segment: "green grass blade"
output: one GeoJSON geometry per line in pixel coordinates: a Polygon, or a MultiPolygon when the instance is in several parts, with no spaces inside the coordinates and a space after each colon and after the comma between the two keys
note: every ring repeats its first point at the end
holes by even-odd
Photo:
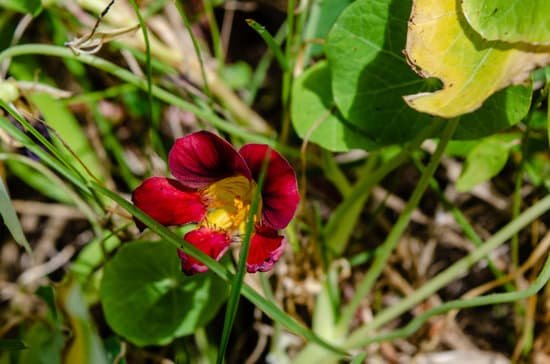
{"type": "Polygon", "coordinates": [[[539,291],[547,284],[550,279],[550,255],[549,255],[541,272],[532,284],[524,290],[512,292],[489,294],[484,296],[463,300],[455,300],[447,302],[437,307],[431,309],[416,317],[404,327],[391,332],[376,336],[371,336],[362,341],[362,345],[366,345],[377,342],[393,340],[409,336],[415,332],[429,319],[434,316],[443,314],[451,310],[499,304],[513,302],[525,299],[535,294],[539,291]]]}
{"type": "Polygon", "coordinates": [[[167,155],[158,132],[160,129],[159,120],[155,116],[153,112],[152,76],[152,72],[151,51],[149,37],[147,27],[135,0],[131,0],[130,2],[138,19],[143,36],[145,45],[146,67],[147,92],[148,98],[148,112],[152,127],[149,131],[152,144],[159,155],[164,159],[167,155]]]}
{"type": "Polygon", "coordinates": [[[271,50],[275,56],[282,70],[284,71],[288,70],[288,64],[287,59],[283,52],[275,40],[265,27],[260,24],[252,19],[246,19],[246,23],[254,30],[259,34],[271,50]]]}
{"type": "Polygon", "coordinates": [[[74,175],[73,171],[68,169],[65,165],[60,162],[30,139],[30,137],[16,127],[8,120],[6,118],[0,117],[0,127],[7,132],[19,142],[39,157],[43,161],[67,179],[76,186],[80,188],[87,196],[91,196],[89,188],[84,184],[80,178],[74,175]]]}
{"type": "MultiPolygon", "coordinates": [[[[8,48],[0,53],[0,62],[7,58],[14,57],[21,55],[47,55],[60,57],[79,61],[111,74],[118,78],[143,90],[147,90],[147,85],[146,81],[127,70],[120,67],[106,60],[87,54],[82,54],[76,55],[68,49],[63,47],[40,44],[26,44],[8,48]]],[[[279,143],[272,138],[253,133],[242,127],[230,123],[214,114],[211,110],[207,110],[194,105],[187,101],[157,86],[153,85],[152,91],[154,96],[158,99],[192,113],[198,117],[210,123],[217,128],[225,132],[239,137],[246,141],[266,144],[289,156],[299,157],[300,153],[297,149],[288,147],[284,144],[279,143]]]]}
{"type": "Polygon", "coordinates": [[[446,269],[431,279],[429,282],[415,290],[415,292],[394,305],[383,310],[376,315],[373,320],[353,333],[345,344],[347,348],[364,346],[362,345],[374,331],[392,320],[418,303],[427,298],[468,270],[468,268],[486,256],[492,251],[507,241],[518,231],[524,228],[530,223],[545,213],[550,210],[550,195],[548,195],[526,210],[515,220],[509,223],[465,257],[456,262],[446,269]]]}
{"type": "Polygon", "coordinates": [[[202,0],[210,30],[210,33],[212,41],[212,46],[217,61],[220,67],[223,67],[224,63],[224,55],[222,45],[220,39],[220,32],[216,20],[213,7],[212,0],[202,0]]]}
{"type": "MultiPolygon", "coordinates": [[[[134,216],[162,238],[176,247],[183,250],[187,254],[200,261],[204,264],[215,274],[226,281],[232,280],[235,276],[219,263],[192,245],[186,242],[179,236],[154,220],[131,203],[112,191],[95,182],[91,182],[90,187],[109,198],[125,210],[134,216]]],[[[284,326],[290,331],[322,347],[339,356],[346,356],[347,352],[327,342],[299,323],[294,319],[283,311],[272,302],[262,296],[248,285],[244,284],[241,293],[268,316],[279,323],[284,326]]]]}
{"type": "MultiPolygon", "coordinates": [[[[44,165],[29,158],[24,156],[12,153],[0,153],[0,160],[5,160],[9,162],[9,167],[11,168],[12,163],[17,163],[35,170],[43,176],[45,179],[38,182],[47,182],[42,186],[31,186],[41,192],[47,189],[53,190],[52,185],[55,185],[55,188],[58,193],[62,193],[64,198],[61,202],[66,203],[72,202],[84,213],[93,227],[95,232],[98,233],[100,229],[98,217],[95,213],[85,201],[59,177],[44,165]]],[[[30,185],[33,185],[28,180],[24,181],[30,185]]]]}
{"type": "Polygon", "coordinates": [[[0,353],[6,351],[14,351],[27,349],[27,345],[22,341],[17,339],[0,339],[0,353]]]}
{"type": "Polygon", "coordinates": [[[425,129],[421,134],[420,134],[396,155],[371,174],[364,175],[352,188],[344,199],[331,215],[323,232],[329,248],[331,252],[337,257],[341,255],[344,251],[365,203],[373,187],[392,171],[409,159],[410,154],[413,150],[417,149],[420,144],[433,133],[435,127],[425,129]]]}
{"type": "Polygon", "coordinates": [[[270,157],[271,152],[267,152],[263,163],[257,186],[255,191],[246,223],[244,236],[239,259],[237,272],[234,277],[232,283],[232,287],[225,314],[223,330],[217,360],[217,364],[222,364],[223,362],[227,346],[239,303],[245,272],[246,274],[246,265],[252,232],[254,225],[254,218],[258,210],[261,193],[263,187],[265,175],[270,157]]]}
{"type": "Polygon", "coordinates": [[[447,145],[457,127],[459,122],[459,118],[449,120],[442,134],[436,150],[407,203],[398,220],[394,225],[386,239],[379,249],[369,270],[358,287],[350,303],[342,310],[341,326],[348,328],[356,311],[365,295],[369,292],[376,280],[382,272],[386,264],[388,259],[398,243],[408,224],[414,210],[418,205],[422,196],[427,188],[435,171],[438,166],[447,145]]]}
{"type": "Polygon", "coordinates": [[[29,253],[31,253],[31,249],[29,244],[24,234],[15,210],[12,203],[6,187],[2,179],[0,177],[0,214],[6,226],[17,243],[23,247],[29,253]]]}
{"type": "MultiPolygon", "coordinates": [[[[81,181],[85,181],[84,177],[80,173],[65,157],[60,151],[23,117],[19,113],[12,105],[7,104],[2,100],[0,100],[0,106],[5,110],[14,118],[30,133],[60,162],[69,170],[75,175],[79,177],[81,181]]],[[[31,141],[30,144],[35,145],[37,144],[31,141]]]]}
{"type": "Polygon", "coordinates": [[[208,80],[205,68],[201,50],[198,42],[193,32],[188,18],[180,2],[175,2],[176,7],[183,21],[183,23],[191,39],[194,49],[196,55],[200,66],[201,74],[203,81],[203,85],[205,93],[208,97],[211,103],[212,101],[212,95],[208,84],[208,80]]]}

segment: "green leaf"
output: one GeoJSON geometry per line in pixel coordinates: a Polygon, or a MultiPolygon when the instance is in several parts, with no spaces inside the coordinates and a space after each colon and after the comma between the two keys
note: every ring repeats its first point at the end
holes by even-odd
{"type": "Polygon", "coordinates": [[[18,244],[25,248],[28,253],[32,252],[30,246],[24,234],[20,223],[15,210],[11,202],[10,197],[2,179],[0,177],[0,215],[9,231],[12,236],[18,244]]]}
{"type": "Polygon", "coordinates": [[[232,64],[225,65],[220,71],[220,75],[227,84],[229,86],[233,89],[241,89],[246,87],[250,84],[252,77],[252,70],[251,66],[247,62],[239,61],[232,64]]]}
{"type": "Polygon", "coordinates": [[[297,133],[302,139],[306,139],[332,151],[347,151],[352,148],[373,149],[375,146],[374,142],[355,127],[347,123],[336,107],[332,96],[330,72],[327,62],[319,62],[301,75],[295,80],[292,91],[291,113],[293,125],[297,133]]]}
{"type": "Polygon", "coordinates": [[[27,345],[22,341],[18,339],[0,339],[0,352],[7,351],[12,351],[23,350],[27,348],[27,345]]]}
{"type": "Polygon", "coordinates": [[[529,77],[529,72],[534,69],[550,62],[550,54],[547,49],[542,49],[527,45],[515,48],[507,44],[487,41],[480,37],[466,22],[456,0],[415,0],[408,33],[406,51],[407,57],[416,71],[424,77],[438,77],[443,83],[443,88],[434,92],[426,92],[407,95],[405,99],[409,105],[419,111],[446,118],[456,117],[473,111],[482,106],[483,102],[496,92],[510,85],[520,83],[529,77]]]}
{"type": "Polygon", "coordinates": [[[483,140],[470,151],[467,156],[463,171],[456,183],[456,189],[461,192],[465,192],[470,190],[478,184],[489,180],[500,172],[505,165],[508,159],[510,149],[513,145],[513,140],[518,138],[518,134],[511,134],[507,135],[500,135],[487,138],[483,140]]]}
{"type": "MultiPolygon", "coordinates": [[[[64,103],[47,94],[41,93],[34,93],[29,96],[32,101],[39,109],[47,122],[68,145],[92,174],[101,180],[105,175],[104,165],[99,160],[89,141],[89,137],[85,133],[75,117],[65,105],[64,103]]],[[[75,166],[82,174],[87,175],[85,170],[80,164],[75,162],[75,166]]],[[[75,158],[71,156],[66,157],[70,160],[75,158]]]]}
{"type": "Polygon", "coordinates": [[[471,140],[483,138],[505,129],[520,122],[527,114],[531,105],[532,93],[532,88],[530,84],[527,86],[511,86],[499,91],[491,96],[484,102],[482,107],[461,117],[459,126],[452,137],[456,140],[471,140]]]}
{"type": "Polygon", "coordinates": [[[497,40],[509,42],[522,42],[538,44],[550,44],[550,28],[548,25],[548,16],[550,13],[550,2],[547,0],[462,0],[462,9],[469,24],[484,38],[488,40],[497,40]]]}
{"type": "Polygon", "coordinates": [[[326,51],[331,71],[333,95],[337,105],[346,120],[371,138],[378,144],[387,144],[398,143],[410,140],[424,128],[430,119],[428,115],[421,114],[407,106],[402,97],[407,94],[427,91],[432,81],[420,79],[410,68],[402,53],[405,44],[407,25],[411,4],[411,0],[358,0],[344,10],[329,34],[326,46],[326,51]]]}
{"type": "Polygon", "coordinates": [[[137,345],[160,345],[167,344],[175,338],[193,333],[197,327],[203,326],[211,320],[227,297],[227,285],[211,273],[207,273],[194,276],[186,276],[181,272],[179,259],[175,247],[165,242],[136,242],[124,245],[111,261],[105,267],[100,293],[103,308],[107,321],[113,330],[137,345]]]}
{"type": "MultiPolygon", "coordinates": [[[[29,186],[38,191],[45,196],[62,203],[73,204],[74,202],[64,189],[59,186],[53,181],[41,173],[37,169],[32,168],[30,164],[26,164],[20,160],[12,159],[7,159],[6,164],[11,172],[29,186]]],[[[29,163],[33,163],[32,162],[29,158],[29,163]]]]}
{"type": "Polygon", "coordinates": [[[41,0],[0,0],[0,7],[2,7],[19,12],[28,13],[34,16],[38,15],[42,9],[42,5],[41,0]]]}
{"type": "MultiPolygon", "coordinates": [[[[322,1],[314,1],[312,5],[311,11],[309,16],[305,35],[306,39],[325,39],[331,28],[341,13],[347,6],[353,2],[353,0],[324,0],[322,1]]],[[[312,44],[308,52],[310,56],[317,56],[321,54],[323,50],[322,44],[312,44]]]]}
{"type": "Polygon", "coordinates": [[[62,353],[64,342],[64,337],[61,331],[43,322],[38,321],[27,330],[25,332],[23,337],[28,347],[28,349],[21,352],[19,359],[19,363],[50,364],[62,364],[62,353]]]}
{"type": "Polygon", "coordinates": [[[70,270],[77,281],[85,287],[90,281],[90,277],[108,257],[107,255],[120,246],[120,240],[115,234],[108,233],[108,236],[96,238],[87,243],[79,253],[77,257],[70,267],[70,270]]]}

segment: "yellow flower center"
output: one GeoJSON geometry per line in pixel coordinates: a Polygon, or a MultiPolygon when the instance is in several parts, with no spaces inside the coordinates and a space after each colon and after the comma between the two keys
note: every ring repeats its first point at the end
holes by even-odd
{"type": "Polygon", "coordinates": [[[250,210],[252,200],[256,186],[254,182],[249,180],[243,176],[236,176],[223,179],[210,185],[204,189],[203,195],[206,199],[209,208],[205,219],[202,224],[211,227],[231,232],[235,232],[244,233],[244,229],[247,217],[250,210]]]}

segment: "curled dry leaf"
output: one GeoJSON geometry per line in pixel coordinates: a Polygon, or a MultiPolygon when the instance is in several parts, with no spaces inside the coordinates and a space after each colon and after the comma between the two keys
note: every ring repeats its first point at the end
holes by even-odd
{"type": "Polygon", "coordinates": [[[416,110],[446,118],[452,118],[475,110],[480,107],[487,98],[497,91],[509,85],[521,83],[525,81],[533,69],[550,63],[550,48],[530,46],[523,44],[516,48],[509,44],[498,42],[489,42],[485,40],[469,26],[462,13],[459,0],[415,0],[413,6],[407,37],[406,54],[409,62],[422,77],[438,77],[443,83],[443,89],[433,92],[405,96],[405,101],[416,110]]]}

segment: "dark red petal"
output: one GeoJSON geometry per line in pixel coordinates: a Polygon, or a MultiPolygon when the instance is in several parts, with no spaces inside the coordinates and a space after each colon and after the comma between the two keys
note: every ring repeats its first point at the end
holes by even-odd
{"type": "MultiPolygon", "coordinates": [[[[228,248],[231,241],[229,235],[224,232],[214,230],[204,227],[188,232],[185,236],[184,239],[215,260],[219,260],[228,248]]],[[[181,260],[182,271],[189,275],[199,272],[204,272],[208,270],[206,266],[194,258],[185,254],[182,250],[178,250],[178,254],[181,260]]]]}
{"type": "Polygon", "coordinates": [[[277,152],[266,145],[260,144],[247,144],[241,148],[239,152],[245,160],[252,173],[253,178],[257,181],[267,152],[270,151],[270,159],[263,186],[262,195],[263,208],[262,213],[263,223],[275,229],[281,229],[287,226],[293,217],[300,199],[298,191],[296,175],[292,167],[285,158],[277,152]]]}
{"type": "Polygon", "coordinates": [[[200,131],[181,138],[177,139],[169,154],[168,160],[171,172],[183,185],[193,188],[201,188],[223,178],[239,175],[243,175],[250,179],[251,177],[250,172],[245,162],[238,152],[226,141],[213,133],[205,131],[200,131]]]}
{"type": "MultiPolygon", "coordinates": [[[[181,225],[193,222],[198,224],[204,217],[207,210],[199,192],[188,188],[184,186],[176,180],[162,177],[152,177],[147,179],[133,191],[132,200],[136,206],[158,222],[164,225],[181,225]]],[[[143,228],[143,224],[137,220],[138,227],[143,228]]]]}
{"type": "Polygon", "coordinates": [[[274,264],[281,256],[286,242],[283,236],[280,236],[276,230],[269,228],[257,228],[256,232],[252,235],[247,260],[247,271],[250,273],[254,273],[258,271],[264,272],[270,270],[274,264]]]}

